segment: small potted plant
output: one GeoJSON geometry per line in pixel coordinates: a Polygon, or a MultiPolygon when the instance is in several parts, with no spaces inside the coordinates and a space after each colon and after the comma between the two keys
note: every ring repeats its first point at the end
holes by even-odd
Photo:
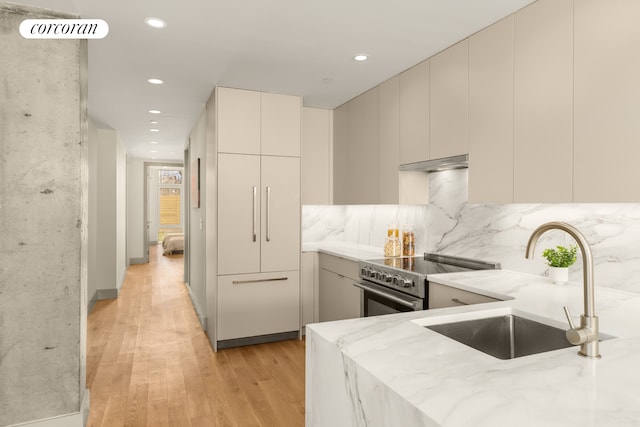
{"type": "Polygon", "coordinates": [[[577,258],[577,245],[571,245],[567,248],[559,245],[554,248],[548,248],[544,250],[542,255],[546,258],[549,269],[549,276],[555,284],[563,283],[568,281],[568,267],[575,263],[577,258]]]}

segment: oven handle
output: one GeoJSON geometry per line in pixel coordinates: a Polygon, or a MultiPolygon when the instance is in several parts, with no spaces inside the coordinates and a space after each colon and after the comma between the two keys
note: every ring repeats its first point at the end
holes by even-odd
{"type": "Polygon", "coordinates": [[[414,310],[418,308],[419,301],[412,302],[400,298],[395,296],[373,288],[361,283],[355,282],[353,285],[365,291],[370,292],[379,296],[387,299],[414,310]]]}

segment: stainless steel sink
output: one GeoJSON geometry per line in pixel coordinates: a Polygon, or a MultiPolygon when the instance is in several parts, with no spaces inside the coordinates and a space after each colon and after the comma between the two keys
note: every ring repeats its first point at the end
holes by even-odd
{"type": "MultiPolygon", "coordinates": [[[[565,330],[512,314],[507,315],[425,326],[427,328],[473,348],[500,359],[510,359],[565,348],[572,347],[565,335],[565,330]]],[[[613,337],[602,334],[601,340],[613,337]]]]}

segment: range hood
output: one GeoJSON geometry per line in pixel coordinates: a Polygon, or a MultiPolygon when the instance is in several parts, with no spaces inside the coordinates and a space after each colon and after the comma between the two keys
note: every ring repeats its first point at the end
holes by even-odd
{"type": "Polygon", "coordinates": [[[468,154],[460,155],[442,158],[419,162],[411,163],[400,165],[399,171],[421,171],[426,173],[442,171],[446,170],[468,168],[468,154]]]}

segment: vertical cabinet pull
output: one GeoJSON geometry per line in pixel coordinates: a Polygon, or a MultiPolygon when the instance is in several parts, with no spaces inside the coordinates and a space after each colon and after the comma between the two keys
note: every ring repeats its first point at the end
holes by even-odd
{"type": "Polygon", "coordinates": [[[267,186],[266,189],[266,241],[269,242],[270,240],[270,197],[271,191],[270,186],[267,186]]]}
{"type": "Polygon", "coordinates": [[[257,242],[257,235],[256,231],[257,227],[257,187],[253,185],[253,229],[252,238],[253,242],[257,242]]]}

